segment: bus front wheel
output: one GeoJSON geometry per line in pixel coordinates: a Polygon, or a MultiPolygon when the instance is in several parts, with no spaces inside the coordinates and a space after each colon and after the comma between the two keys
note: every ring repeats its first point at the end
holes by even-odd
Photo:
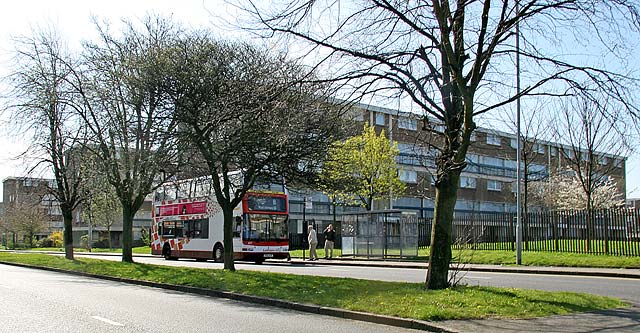
{"type": "Polygon", "coordinates": [[[223,262],[224,260],[224,250],[223,246],[219,243],[217,243],[214,247],[213,252],[213,256],[214,262],[223,262]]]}

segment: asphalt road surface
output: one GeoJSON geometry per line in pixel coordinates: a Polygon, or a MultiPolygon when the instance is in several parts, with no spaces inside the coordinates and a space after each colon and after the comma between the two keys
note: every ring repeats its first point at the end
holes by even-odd
{"type": "MultiPolygon", "coordinates": [[[[640,305],[640,283],[638,279],[538,274],[474,272],[466,272],[461,282],[471,285],[506,287],[555,291],[565,291],[582,292],[615,297],[630,301],[636,305],[640,305]]],[[[261,265],[249,263],[236,262],[236,269],[242,269],[308,275],[342,277],[390,281],[411,282],[424,282],[426,275],[426,270],[422,269],[400,268],[389,268],[354,266],[298,265],[275,261],[268,261],[261,265]]],[[[150,264],[215,269],[223,269],[222,263],[206,262],[196,262],[195,260],[183,259],[176,261],[167,261],[160,257],[135,257],[133,261],[150,264]]],[[[121,260],[119,256],[90,256],[93,258],[111,260],[121,260]]]]}
{"type": "Polygon", "coordinates": [[[400,328],[306,313],[277,308],[158,289],[46,271],[9,266],[0,264],[0,332],[256,332],[412,332],[400,328]]]}

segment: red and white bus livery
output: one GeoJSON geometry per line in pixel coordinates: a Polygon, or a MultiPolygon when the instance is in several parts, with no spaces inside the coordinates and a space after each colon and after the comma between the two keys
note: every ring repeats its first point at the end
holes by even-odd
{"type": "MultiPolygon", "coordinates": [[[[153,221],[151,229],[152,239],[152,254],[161,255],[166,259],[193,258],[200,260],[212,259],[218,262],[223,262],[223,212],[213,196],[207,196],[154,202],[153,221]]],[[[267,259],[289,259],[288,227],[288,199],[286,193],[261,191],[248,191],[233,213],[234,223],[233,249],[234,259],[254,261],[260,263],[267,259]]]]}

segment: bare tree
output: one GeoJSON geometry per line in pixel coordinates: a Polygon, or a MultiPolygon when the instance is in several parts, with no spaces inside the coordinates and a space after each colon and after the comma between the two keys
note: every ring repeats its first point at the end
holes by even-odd
{"type": "Polygon", "coordinates": [[[566,144],[564,148],[560,150],[564,162],[577,181],[584,196],[585,202],[584,206],[587,211],[587,239],[586,246],[588,252],[591,246],[589,240],[593,238],[592,212],[596,207],[594,198],[596,191],[608,181],[610,176],[617,174],[623,178],[623,159],[630,151],[630,146],[628,140],[628,126],[618,115],[606,97],[599,100],[584,99],[580,98],[570,99],[558,114],[555,128],[557,140],[566,144]]]}
{"type": "MultiPolygon", "coordinates": [[[[111,230],[113,226],[122,216],[122,207],[115,192],[114,187],[108,182],[104,168],[100,165],[101,163],[91,156],[85,156],[81,167],[85,169],[86,178],[83,184],[83,191],[85,199],[80,207],[82,219],[91,227],[101,227],[105,229],[107,234],[108,247],[112,249],[111,230]]],[[[89,248],[91,247],[92,237],[92,231],[89,234],[89,248]]]]}
{"type": "Polygon", "coordinates": [[[66,52],[63,42],[54,31],[42,30],[33,32],[33,36],[16,39],[16,67],[10,78],[12,87],[11,98],[15,103],[9,106],[12,113],[12,120],[25,135],[33,135],[31,146],[26,154],[32,153],[38,161],[34,169],[40,165],[51,168],[56,182],[49,189],[59,203],[64,222],[64,235],[65,257],[73,260],[73,248],[72,229],[73,211],[82,200],[79,190],[82,177],[77,166],[77,158],[69,153],[84,143],[85,133],[75,111],[79,105],[74,95],[72,87],[74,61],[66,52]]]}
{"type": "Polygon", "coordinates": [[[345,84],[342,88],[353,93],[377,93],[393,97],[406,96],[423,111],[427,120],[432,117],[444,126],[436,164],[434,223],[426,285],[430,290],[448,287],[447,276],[451,259],[451,229],[460,175],[466,164],[465,159],[477,116],[493,110],[499,113],[519,96],[534,95],[551,98],[583,92],[602,91],[619,102],[621,113],[637,117],[637,107],[630,102],[632,88],[637,85],[627,76],[615,73],[602,66],[584,65],[584,60],[560,53],[556,46],[563,39],[589,32],[611,53],[628,50],[623,39],[638,31],[637,7],[635,1],[600,1],[533,0],[525,1],[398,1],[381,0],[359,1],[324,1],[304,0],[263,3],[251,0],[239,1],[240,5],[254,20],[245,26],[270,38],[276,35],[295,39],[297,50],[309,45],[308,59],[322,61],[318,66],[326,65],[327,80],[345,84]],[[516,55],[523,59],[523,88],[516,89],[515,80],[508,79],[514,71],[513,60],[516,55]],[[526,42],[515,49],[515,30],[522,26],[526,42]],[[555,45],[547,50],[535,44],[539,39],[541,45],[555,45]]]}
{"type": "MultiPolygon", "coordinates": [[[[110,32],[107,25],[96,23],[100,38],[97,43],[85,43],[84,63],[82,69],[82,79],[76,86],[77,92],[83,96],[86,104],[81,115],[94,141],[87,146],[104,164],[108,181],[113,187],[122,207],[123,232],[122,247],[122,261],[132,262],[133,218],[142,205],[146,197],[159,185],[155,179],[160,170],[174,170],[166,167],[178,163],[178,151],[175,133],[176,122],[165,83],[166,71],[168,62],[167,51],[175,40],[179,30],[171,21],[160,17],[148,17],[141,22],[124,22],[125,28],[121,35],[117,36],[110,32]]],[[[172,173],[162,173],[170,178],[172,173]]]]}
{"type": "Polygon", "coordinates": [[[247,44],[215,41],[208,33],[201,32],[192,34],[183,40],[172,57],[175,62],[174,74],[175,102],[180,122],[179,132],[182,139],[189,143],[196,161],[203,161],[206,171],[211,177],[214,196],[224,212],[224,269],[234,270],[232,236],[233,210],[241,201],[246,192],[257,182],[282,182],[284,177],[287,182],[312,181],[330,143],[339,138],[340,113],[329,107],[323,107],[323,93],[320,85],[301,83],[308,70],[289,61],[282,55],[269,53],[264,49],[247,44]],[[231,171],[238,171],[240,175],[232,176],[231,171]]]}
{"type": "Polygon", "coordinates": [[[47,215],[44,210],[39,204],[39,202],[32,202],[24,201],[13,205],[5,212],[9,225],[11,225],[15,233],[20,233],[26,241],[29,247],[34,248],[34,236],[39,233],[44,231],[46,227],[46,223],[47,215]]]}

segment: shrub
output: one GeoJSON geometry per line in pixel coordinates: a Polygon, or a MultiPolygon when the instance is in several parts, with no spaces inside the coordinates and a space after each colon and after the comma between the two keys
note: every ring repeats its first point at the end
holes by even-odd
{"type": "Polygon", "coordinates": [[[86,249],[89,250],[91,249],[91,245],[89,241],[89,236],[87,233],[86,235],[82,235],[80,238],[80,243],[81,247],[86,249]]]}
{"type": "Polygon", "coordinates": [[[47,238],[50,242],[47,247],[62,247],[63,245],[63,235],[62,231],[58,231],[53,233],[47,238]]]}
{"type": "Polygon", "coordinates": [[[149,246],[151,245],[150,233],[145,227],[141,228],[141,240],[144,246],[149,246]]]}
{"type": "Polygon", "coordinates": [[[97,241],[94,242],[92,247],[95,248],[108,248],[109,246],[109,244],[108,239],[99,239],[101,240],[97,241]]]}

